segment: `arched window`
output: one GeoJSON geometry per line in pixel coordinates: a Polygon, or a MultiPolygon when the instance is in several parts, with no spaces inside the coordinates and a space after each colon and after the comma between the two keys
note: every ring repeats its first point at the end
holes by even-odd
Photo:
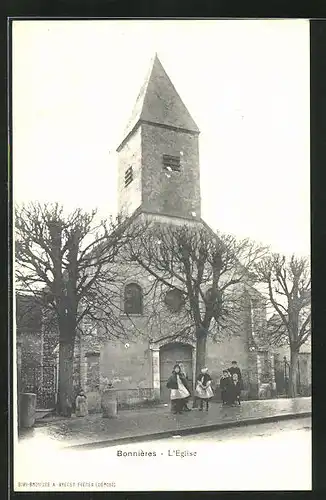
{"type": "Polygon", "coordinates": [[[124,312],[127,314],[142,314],[143,305],[142,294],[142,289],[138,284],[134,283],[130,283],[125,286],[124,293],[124,312]]]}

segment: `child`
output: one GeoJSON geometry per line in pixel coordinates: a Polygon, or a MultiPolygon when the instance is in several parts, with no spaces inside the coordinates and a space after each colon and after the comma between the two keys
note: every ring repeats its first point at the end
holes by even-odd
{"type": "Polygon", "coordinates": [[[88,407],[87,398],[83,390],[80,390],[79,393],[76,398],[76,416],[78,417],[82,417],[88,415],[88,407]]]}
{"type": "Polygon", "coordinates": [[[230,391],[231,377],[229,371],[225,369],[226,370],[223,370],[222,376],[220,380],[220,387],[222,400],[222,404],[223,406],[227,404],[228,404],[230,397],[230,391]]]}
{"type": "Polygon", "coordinates": [[[206,404],[206,411],[208,411],[209,405],[209,401],[214,395],[213,391],[211,387],[212,380],[208,372],[208,368],[202,368],[201,371],[196,380],[196,387],[195,396],[200,399],[200,406],[199,410],[203,412],[204,401],[206,404]]]}
{"type": "Polygon", "coordinates": [[[232,378],[232,379],[229,390],[230,392],[230,402],[232,406],[240,405],[241,384],[240,383],[237,373],[233,373],[232,378]]]}
{"type": "Polygon", "coordinates": [[[231,364],[232,365],[228,370],[232,378],[233,376],[233,374],[236,373],[238,377],[238,380],[240,384],[241,389],[243,388],[242,385],[242,377],[240,368],[238,366],[237,361],[233,360],[231,364]]]}
{"type": "Polygon", "coordinates": [[[172,374],[169,378],[167,382],[167,387],[171,390],[170,394],[171,404],[171,408],[173,413],[182,413],[185,403],[189,397],[190,393],[187,388],[187,381],[181,373],[180,367],[177,363],[173,369],[172,374]]]}

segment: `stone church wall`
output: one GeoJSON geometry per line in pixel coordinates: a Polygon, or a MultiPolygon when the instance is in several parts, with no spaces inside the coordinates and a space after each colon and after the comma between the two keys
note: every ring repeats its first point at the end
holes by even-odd
{"type": "Polygon", "coordinates": [[[109,342],[103,347],[101,351],[100,364],[101,376],[112,381],[115,387],[121,389],[134,389],[138,387],[141,382],[143,386],[151,387],[151,376],[147,353],[148,347],[148,342],[139,341],[124,344],[109,342]]]}
{"type": "MultiPolygon", "coordinates": [[[[119,400],[122,404],[136,404],[145,399],[153,399],[157,394],[157,390],[154,386],[155,375],[152,367],[153,359],[153,348],[157,349],[169,340],[157,343],[154,342],[166,338],[186,325],[191,323],[184,310],[178,314],[170,311],[164,302],[162,294],[153,291],[153,282],[143,269],[134,264],[125,265],[121,263],[119,269],[121,291],[114,296],[117,314],[126,334],[126,338],[109,341],[92,339],[91,343],[86,342],[83,347],[84,351],[99,352],[98,365],[99,388],[97,390],[98,397],[86,382],[86,389],[92,393],[91,399],[96,401],[93,406],[99,409],[99,391],[104,380],[112,381],[119,400]],[[124,285],[134,282],[139,284],[143,291],[143,314],[128,317],[123,311],[124,297],[124,285]]],[[[263,302],[259,303],[259,295],[255,291],[256,298],[254,315],[246,306],[239,315],[236,329],[232,332],[224,333],[224,337],[215,342],[209,338],[207,348],[207,364],[217,390],[217,399],[219,380],[223,370],[231,365],[232,360],[236,359],[243,374],[245,389],[250,397],[255,397],[258,393],[258,383],[257,360],[255,356],[249,352],[250,341],[253,335],[254,325],[257,332],[263,327],[264,311],[263,302]]],[[[84,377],[87,381],[87,360],[85,360],[86,365],[84,377]]],[[[236,293],[241,295],[243,290],[241,285],[236,293]]]]}
{"type": "Polygon", "coordinates": [[[141,129],[139,128],[123,147],[119,154],[118,173],[118,201],[120,210],[129,215],[130,215],[140,206],[141,202],[142,171],[141,166],[141,129]],[[128,168],[132,167],[133,175],[133,181],[125,188],[125,174],[128,168]]]}
{"type": "Polygon", "coordinates": [[[200,215],[200,197],[198,136],[180,131],[176,131],[143,123],[142,128],[142,164],[146,166],[143,170],[143,191],[142,196],[144,209],[156,213],[169,214],[176,216],[191,218],[194,211],[198,219],[200,215]],[[180,172],[171,172],[171,177],[167,177],[168,172],[163,169],[163,155],[180,156],[181,164],[180,172]]]}
{"type": "MultiPolygon", "coordinates": [[[[169,226],[198,224],[199,228],[205,227],[207,231],[211,231],[201,218],[200,176],[199,159],[198,128],[185,108],[160,63],[156,57],[148,82],[137,100],[135,116],[137,126],[131,134],[126,136],[118,149],[118,210],[130,215],[138,212],[133,220],[135,224],[146,218],[169,226]],[[175,157],[169,166],[170,170],[163,166],[163,155],[175,157]],[[125,186],[125,175],[132,166],[133,174],[132,182],[125,186]]],[[[103,384],[105,379],[111,380],[118,392],[118,397],[132,400],[141,399],[140,388],[153,390],[153,395],[159,395],[176,357],[186,359],[189,367],[194,363],[194,327],[185,307],[176,312],[164,302],[164,294],[154,286],[155,280],[134,264],[126,264],[123,256],[116,269],[120,282],[115,284],[111,302],[115,305],[116,321],[112,333],[120,338],[104,338],[103,332],[98,331],[98,347],[91,348],[100,352],[98,363],[99,385],[103,384]],[[143,289],[143,314],[126,315],[124,311],[124,286],[135,283],[143,289]],[[187,335],[174,335],[190,325],[193,330],[187,335]],[[179,343],[179,352],[172,342],[179,343]],[[165,375],[160,381],[161,368],[165,375]]],[[[248,385],[253,385],[256,376],[254,356],[249,354],[252,340],[252,319],[249,308],[238,319],[238,325],[232,336],[227,335],[216,344],[208,340],[207,353],[207,363],[215,381],[219,380],[223,367],[228,367],[233,359],[237,360],[248,385]]],[[[96,389],[96,384],[89,384],[86,371],[96,371],[82,353],[79,366],[84,370],[83,378],[90,389],[96,389]]],[[[88,347],[86,342],[80,349],[86,353],[88,347]]]]}
{"type": "Polygon", "coordinates": [[[218,384],[223,370],[230,367],[233,360],[236,360],[243,374],[243,378],[247,381],[248,363],[248,351],[246,338],[242,335],[237,335],[232,337],[227,337],[221,341],[216,343],[209,341],[207,347],[207,367],[208,367],[212,377],[218,384]]]}

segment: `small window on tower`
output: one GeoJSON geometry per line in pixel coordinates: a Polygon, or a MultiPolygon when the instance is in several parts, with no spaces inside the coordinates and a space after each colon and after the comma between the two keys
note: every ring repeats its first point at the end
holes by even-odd
{"type": "Polygon", "coordinates": [[[180,158],[180,156],[163,155],[163,166],[164,170],[173,171],[180,171],[181,167],[180,158]]]}
{"type": "Polygon", "coordinates": [[[125,187],[127,187],[133,180],[133,170],[132,166],[128,168],[125,173],[125,187]]]}

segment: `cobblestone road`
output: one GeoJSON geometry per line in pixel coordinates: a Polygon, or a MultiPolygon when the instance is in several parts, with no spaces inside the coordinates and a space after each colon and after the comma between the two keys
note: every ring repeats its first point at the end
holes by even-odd
{"type": "Polygon", "coordinates": [[[311,398],[299,398],[295,399],[285,399],[253,401],[244,401],[240,407],[223,407],[218,403],[212,403],[209,412],[200,412],[196,410],[179,415],[173,415],[167,407],[150,408],[136,411],[132,410],[119,412],[117,419],[108,419],[102,418],[101,414],[90,415],[83,418],[75,418],[53,421],[41,427],[37,427],[23,434],[22,439],[52,440],[56,445],[75,445],[114,440],[120,438],[132,438],[146,436],[153,433],[166,432],[174,433],[188,429],[197,429],[207,426],[218,424],[224,424],[247,421],[274,416],[284,416],[288,414],[297,414],[311,411],[311,398]]]}

